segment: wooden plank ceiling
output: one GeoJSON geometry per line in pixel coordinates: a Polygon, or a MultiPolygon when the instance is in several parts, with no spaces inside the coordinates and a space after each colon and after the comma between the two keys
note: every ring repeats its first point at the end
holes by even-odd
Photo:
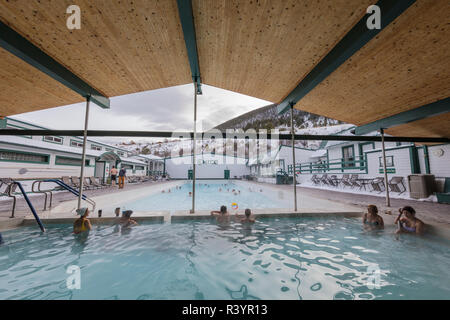
{"type": "MultiPolygon", "coordinates": [[[[20,0],[0,1],[0,16],[1,20],[99,91],[109,97],[189,83],[191,78],[185,45],[177,8],[176,0],[153,1],[143,0],[46,0],[40,1],[20,0]],[[66,26],[66,8],[73,3],[81,7],[81,30],[69,30],[66,26]]],[[[25,63],[6,52],[1,52],[0,73],[1,84],[0,101],[0,116],[4,116],[82,101],[82,98],[71,93],[44,74],[30,69],[25,63]],[[53,94],[45,97],[45,92],[53,94]],[[23,95],[22,99],[16,96],[23,95]],[[32,83],[40,85],[35,87],[32,83]]]]}
{"type": "MultiPolygon", "coordinates": [[[[362,125],[443,99],[450,96],[450,25],[448,17],[450,16],[450,2],[446,0],[419,0],[408,9],[377,36],[301,100],[297,103],[296,108],[358,125],[362,125]]],[[[442,116],[425,119],[385,131],[400,136],[431,136],[450,137],[449,114],[442,116]],[[440,122],[445,118],[447,122],[440,122]]]]}
{"type": "Polygon", "coordinates": [[[272,1],[268,0],[256,1],[222,0],[218,1],[202,0],[192,0],[202,82],[214,86],[279,103],[320,60],[353,26],[365,14],[367,6],[376,1],[370,0],[327,0],[323,1],[295,0],[272,1]]]}
{"type": "MultiPolygon", "coordinates": [[[[176,0],[10,0],[0,2],[0,19],[99,91],[109,97],[183,84],[192,82],[176,0]],[[82,17],[81,30],[67,30],[66,25],[66,8],[74,3],[80,6],[82,17]]],[[[281,102],[347,32],[365,15],[366,8],[376,0],[325,0],[312,2],[308,0],[192,0],[202,83],[245,94],[277,103],[281,102]]],[[[446,0],[419,0],[300,101],[295,108],[359,125],[365,124],[445,98],[450,96],[450,23],[450,2],[446,0]]],[[[0,116],[9,115],[78,102],[83,99],[68,89],[4,51],[0,49],[0,116]]],[[[403,135],[419,135],[427,133],[450,137],[450,125],[438,130],[434,127],[440,118],[436,117],[403,126],[403,130],[391,129],[389,133],[403,135]]]]}

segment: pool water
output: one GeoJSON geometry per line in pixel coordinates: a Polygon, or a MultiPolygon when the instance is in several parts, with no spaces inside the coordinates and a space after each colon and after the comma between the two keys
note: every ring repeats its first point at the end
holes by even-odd
{"type": "Polygon", "coordinates": [[[345,218],[265,218],[249,228],[234,222],[227,228],[220,227],[211,221],[195,221],[167,224],[144,224],[124,231],[116,226],[95,226],[87,236],[74,236],[70,225],[48,225],[44,235],[34,226],[8,231],[3,234],[5,243],[0,246],[0,299],[450,299],[450,281],[448,270],[450,263],[449,243],[443,240],[406,235],[396,236],[389,230],[364,232],[358,220],[345,218]],[[80,289],[67,289],[68,267],[74,265],[80,268],[80,289]]]}
{"type": "MultiPolygon", "coordinates": [[[[243,183],[236,183],[229,181],[219,181],[204,181],[196,182],[196,190],[195,205],[197,210],[219,210],[221,205],[226,205],[231,213],[233,203],[237,204],[238,209],[242,209],[249,208],[253,209],[266,208],[289,208],[293,205],[287,201],[288,194],[282,191],[276,192],[260,187],[243,183]]],[[[129,209],[137,211],[176,210],[186,210],[192,208],[192,197],[189,196],[189,192],[192,192],[192,182],[180,184],[180,188],[171,187],[168,193],[169,188],[164,188],[165,193],[160,192],[149,195],[143,198],[123,203],[121,207],[125,209],[129,209]]]]}

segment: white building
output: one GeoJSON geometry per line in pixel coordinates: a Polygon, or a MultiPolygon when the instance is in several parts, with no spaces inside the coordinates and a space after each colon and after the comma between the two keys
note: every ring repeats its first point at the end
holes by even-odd
{"type": "MultiPolygon", "coordinates": [[[[41,136],[0,136],[0,177],[7,178],[21,178],[25,179],[42,178],[59,178],[63,176],[80,176],[80,170],[83,139],[79,137],[41,136]]],[[[152,156],[135,156],[126,150],[94,140],[88,138],[86,148],[85,176],[93,176],[98,177],[106,181],[109,176],[112,166],[127,169],[127,175],[135,175],[140,176],[155,172],[149,171],[149,167],[156,167],[162,175],[163,165],[163,159],[152,156]]],[[[6,129],[48,129],[37,125],[6,117],[6,129]]]]}
{"type": "MultiPolygon", "coordinates": [[[[250,170],[246,165],[247,160],[243,158],[210,153],[196,155],[196,179],[238,179],[250,174],[250,170]]],[[[166,171],[171,179],[192,179],[192,155],[185,155],[185,156],[165,158],[166,171]]]]}

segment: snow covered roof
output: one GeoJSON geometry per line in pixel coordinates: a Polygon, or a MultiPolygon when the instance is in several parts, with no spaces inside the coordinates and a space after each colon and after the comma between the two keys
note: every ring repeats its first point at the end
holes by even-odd
{"type": "Polygon", "coordinates": [[[139,154],[138,158],[139,157],[144,158],[152,160],[159,160],[163,161],[163,158],[155,155],[149,154],[145,155],[143,154],[139,154]]]}

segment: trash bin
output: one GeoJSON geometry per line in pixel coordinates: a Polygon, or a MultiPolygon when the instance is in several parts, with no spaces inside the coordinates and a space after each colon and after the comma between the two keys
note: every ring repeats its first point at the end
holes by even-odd
{"type": "Polygon", "coordinates": [[[285,176],[281,174],[277,174],[276,177],[276,183],[277,185],[281,184],[285,184],[285,176]]]}
{"type": "Polygon", "coordinates": [[[415,199],[426,198],[433,194],[435,185],[435,176],[428,174],[416,174],[408,176],[408,180],[410,193],[410,197],[415,199]]]}
{"type": "Polygon", "coordinates": [[[450,178],[445,178],[445,181],[443,193],[438,193],[436,194],[438,202],[439,203],[443,203],[450,204],[450,178]]]}

